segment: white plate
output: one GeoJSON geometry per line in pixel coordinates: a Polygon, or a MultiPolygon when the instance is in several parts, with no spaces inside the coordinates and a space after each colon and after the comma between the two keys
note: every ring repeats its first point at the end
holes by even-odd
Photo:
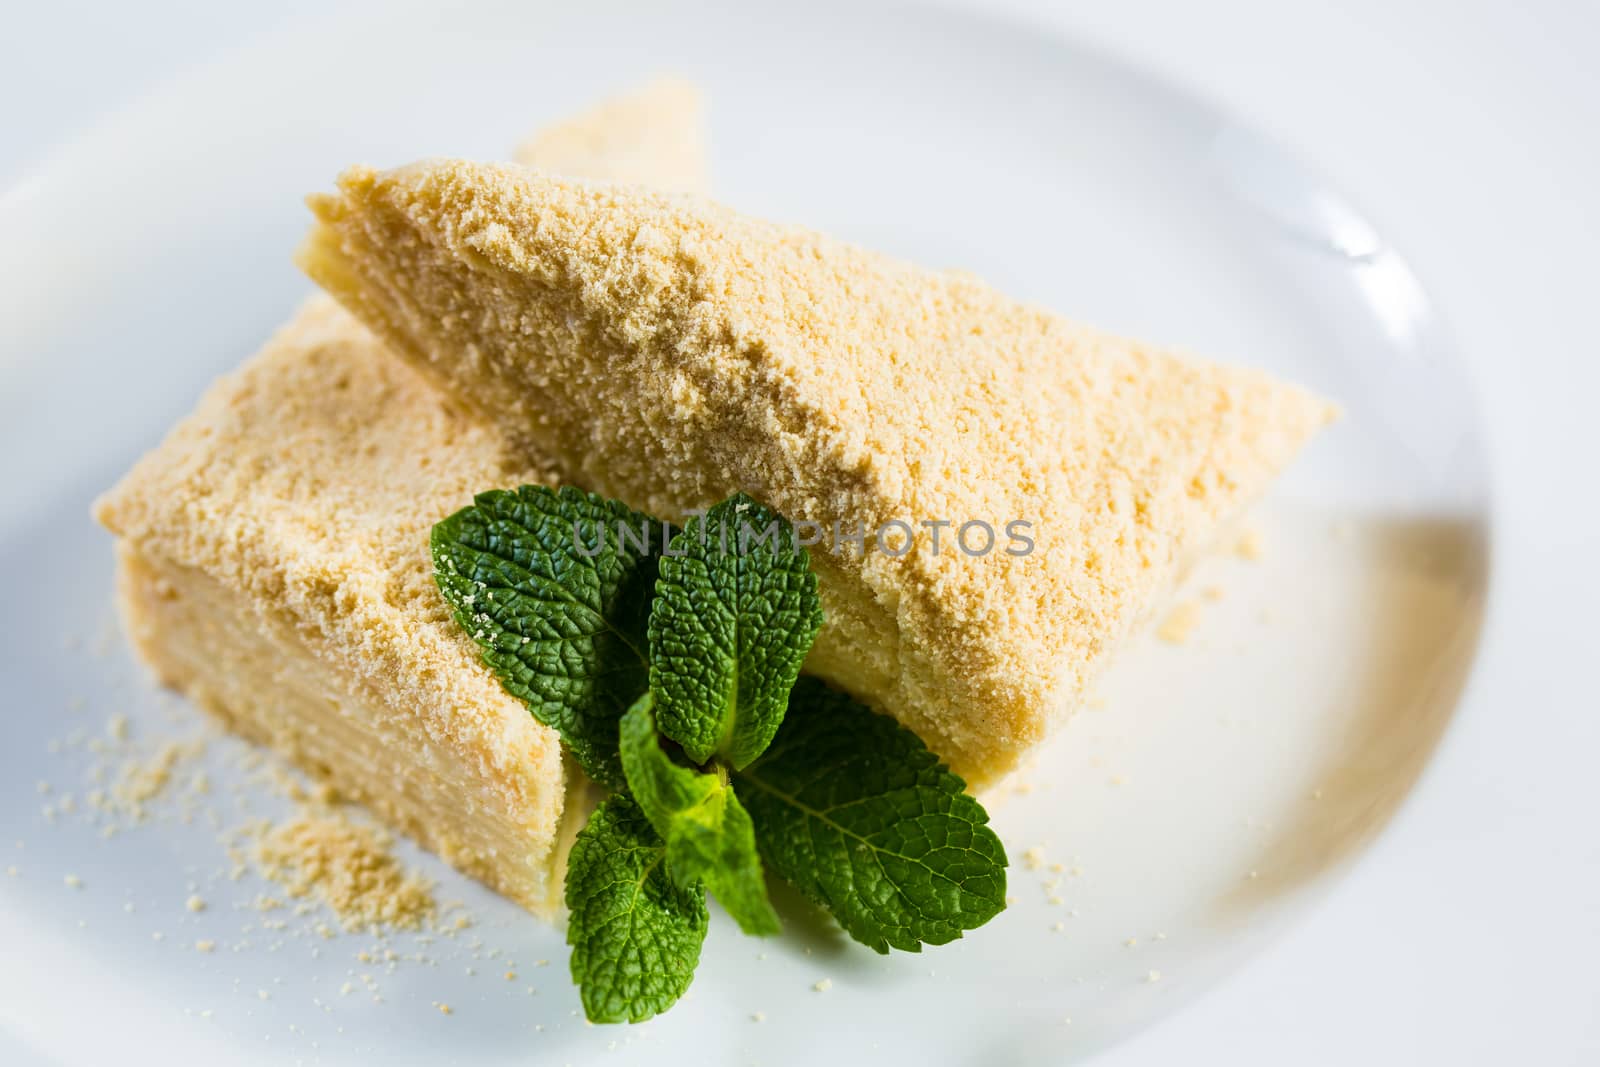
{"type": "MultiPolygon", "coordinates": [[[[1470,401],[1423,290],[1384,239],[1313,176],[1206,104],[1093,52],[1022,27],[939,10],[842,4],[534,4],[522,0],[449,16],[421,9],[315,26],[199,71],[66,152],[0,203],[0,285],[11,307],[0,326],[0,574],[7,597],[0,624],[7,706],[0,739],[0,883],[0,1029],[15,1045],[70,1063],[286,1059],[339,1063],[582,1061],[616,1046],[608,1062],[1045,1062],[1089,1053],[1168,1013],[1214,984],[1307,907],[1387,821],[1432,753],[1470,664],[1483,603],[1488,502],[1470,401]],[[663,69],[702,81],[711,99],[716,184],[743,209],[815,225],[932,264],[966,267],[1014,293],[1099,324],[1268,367],[1339,399],[1348,417],[1310,451],[1258,514],[1266,557],[1208,561],[1180,595],[1202,604],[1202,621],[1188,645],[1136,641],[1105,686],[1106,706],[1080,715],[990,807],[1012,853],[1014,907],[960,944],[883,959],[812,923],[766,944],[740,938],[718,917],[692,994],[668,1016],[630,1029],[586,1027],[565,976],[562,937],[427,858],[407,853],[479,915],[476,938],[391,939],[395,952],[431,958],[388,969],[357,960],[371,938],[308,936],[309,917],[274,935],[234,906],[259,887],[212,881],[225,863],[213,829],[166,819],[106,841],[82,815],[43,816],[64,790],[82,798],[89,758],[81,745],[51,754],[50,742],[129,713],[137,743],[199,726],[187,707],[164,710],[109,627],[110,541],[86,519],[86,506],[219,374],[251,352],[308,288],[287,259],[308,218],[298,199],[351,162],[395,163],[428,153],[497,156],[524,130],[663,69]],[[184,911],[191,881],[214,898],[205,913],[184,911]],[[384,1001],[366,995],[359,973],[372,972],[384,1001]]],[[[227,743],[208,757],[228,776],[227,743]]]]}

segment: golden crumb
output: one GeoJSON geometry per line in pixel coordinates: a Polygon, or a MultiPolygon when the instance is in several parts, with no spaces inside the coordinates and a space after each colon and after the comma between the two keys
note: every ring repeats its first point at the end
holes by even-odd
{"type": "Polygon", "coordinates": [[[813,984],[813,990],[820,993],[829,991],[832,987],[832,979],[824,978],[813,984]]]}
{"type": "Polygon", "coordinates": [[[306,810],[268,830],[257,844],[256,859],[264,874],[283,885],[292,897],[314,896],[330,906],[343,924],[350,929],[385,926],[415,929],[436,912],[429,882],[403,868],[390,851],[391,839],[381,831],[351,821],[336,812],[306,810]]]}
{"type": "Polygon", "coordinates": [[[198,895],[191,895],[185,902],[185,906],[188,911],[197,913],[205,910],[207,906],[206,901],[198,895]]]}
{"type": "Polygon", "coordinates": [[[450,1005],[442,1002],[435,1002],[435,1006],[440,1013],[445,1015],[449,1015],[453,1014],[453,1010],[450,1005]]]}
{"type": "Polygon", "coordinates": [[[196,941],[194,946],[197,951],[204,953],[211,953],[215,950],[216,944],[214,940],[204,939],[196,941]]]}
{"type": "Polygon", "coordinates": [[[1253,527],[1246,527],[1240,531],[1234,542],[1233,549],[1234,555],[1241,559],[1255,561],[1263,557],[1265,550],[1264,542],[1261,532],[1253,527]]]}
{"type": "Polygon", "coordinates": [[[159,795],[170,782],[174,768],[183,760],[197,757],[203,750],[203,741],[171,741],[164,744],[149,758],[141,761],[130,761],[124,765],[121,778],[116,790],[117,799],[123,804],[136,809],[141,805],[159,795]]]}
{"type": "Polygon", "coordinates": [[[1022,855],[1023,864],[1027,869],[1036,870],[1045,865],[1045,851],[1042,845],[1035,845],[1024,851],[1022,855]]]}
{"type": "Polygon", "coordinates": [[[79,876],[72,874],[68,874],[63,878],[64,883],[68,888],[77,889],[81,889],[84,883],[79,876]]]}
{"type": "Polygon", "coordinates": [[[1201,621],[1202,613],[1198,606],[1191,602],[1180,602],[1172,607],[1156,631],[1159,638],[1166,642],[1179,645],[1186,644],[1201,621]]]}

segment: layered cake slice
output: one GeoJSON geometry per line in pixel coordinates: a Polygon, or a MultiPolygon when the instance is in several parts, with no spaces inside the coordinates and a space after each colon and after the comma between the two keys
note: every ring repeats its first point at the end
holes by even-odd
{"type": "MultiPolygon", "coordinates": [[[[96,505],[96,516],[118,536],[119,600],[128,633],[153,670],[244,735],[272,747],[472,875],[539,914],[558,908],[565,849],[587,812],[586,784],[563,759],[558,739],[491,677],[434,588],[427,546],[431,526],[485,488],[546,480],[550,470],[535,455],[508,451],[502,434],[450,403],[330,299],[318,296],[243,367],[213,385],[193,413],[96,505]]],[[[670,184],[696,180],[701,118],[693,91],[668,82],[612,103],[525,145],[518,159],[535,166],[602,177],[644,178],[657,158],[670,184]],[[619,150],[617,170],[608,169],[606,151],[619,150]]]]}
{"type": "Polygon", "coordinates": [[[968,275],[928,271],[803,229],[752,219],[701,199],[571,181],[498,165],[435,160],[384,173],[358,167],[343,175],[336,193],[311,198],[318,222],[300,253],[307,271],[457,402],[495,424],[521,455],[552,458],[564,479],[671,520],[744,489],[822,539],[812,550],[827,620],[806,667],[901,720],[977,785],[1004,773],[1077,703],[1119,642],[1228,519],[1259,494],[1333,411],[1327,403],[1259,372],[1220,366],[1102,333],[1008,298],[968,275]]]}

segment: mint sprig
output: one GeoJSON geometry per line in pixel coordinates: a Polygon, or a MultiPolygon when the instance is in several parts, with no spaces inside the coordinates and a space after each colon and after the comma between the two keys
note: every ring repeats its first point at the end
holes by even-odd
{"type": "Polygon", "coordinates": [[[614,795],[599,805],[575,840],[569,858],[564,898],[570,911],[567,941],[572,948],[571,975],[579,987],[586,1016],[593,1022],[641,1021],[667,1009],[686,991],[693,978],[709,919],[701,887],[682,888],[666,875],[666,847],[636,804],[625,795],[614,795]]]}
{"type": "Polygon", "coordinates": [[[646,623],[657,577],[657,556],[667,534],[662,524],[617,503],[564,486],[559,492],[531,485],[514,491],[489,491],[433,528],[430,543],[437,583],[458,622],[478,643],[485,661],[512,694],[525,702],[536,719],[556,730],[587,774],[614,790],[626,786],[617,751],[618,721],[648,686],[646,623]]]}
{"type": "Polygon", "coordinates": [[[802,678],[794,688],[781,732],[760,759],[737,777],[736,789],[754,821],[763,856],[773,870],[807,897],[830,910],[852,937],[883,954],[892,948],[916,952],[923,944],[942,945],[989,921],[1005,907],[1005,854],[982,806],[966,792],[964,782],[944,766],[915,735],[890,718],[872,712],[813,678],[802,678]]]}
{"type": "Polygon", "coordinates": [[[768,935],[779,933],[780,923],[769,901],[751,819],[720,767],[707,773],[675,763],[664,747],[653,713],[653,697],[647,694],[625,715],[621,730],[621,760],[635,800],[666,844],[668,873],[680,887],[702,882],[747,934],[768,935]]]}
{"type": "Polygon", "coordinates": [[[849,935],[879,952],[947,943],[994,917],[1005,905],[1005,853],[980,804],[911,731],[814,679],[796,677],[823,620],[808,557],[785,520],[742,493],[722,502],[681,530],[579,490],[532,487],[485,493],[434,528],[431,544],[439,589],[504,686],[561,736],[588,774],[614,790],[579,834],[569,859],[566,889],[572,969],[589,1020],[640,1021],[668,1008],[689,987],[707,925],[708,890],[748,934],[775,934],[780,923],[767,897],[763,864],[834,915],[849,935]]]}
{"type": "Polygon", "coordinates": [[[677,742],[697,764],[718,756],[736,769],[746,766],[767,747],[783,719],[788,695],[821,624],[822,614],[806,550],[797,544],[791,525],[741,492],[687,523],[661,559],[657,595],[649,620],[650,683],[662,732],[677,742]]]}

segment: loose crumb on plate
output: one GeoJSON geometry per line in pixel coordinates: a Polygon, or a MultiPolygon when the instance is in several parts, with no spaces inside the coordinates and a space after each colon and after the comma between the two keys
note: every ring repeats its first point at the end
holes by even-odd
{"type": "Polygon", "coordinates": [[[415,930],[435,914],[436,906],[429,883],[419,875],[405,870],[391,852],[392,838],[380,830],[353,822],[334,811],[308,809],[264,831],[256,846],[256,858],[264,874],[285,886],[291,897],[316,896],[333,909],[347,929],[389,926],[415,930]]]}
{"type": "Polygon", "coordinates": [[[1181,602],[1172,608],[1157,630],[1157,636],[1168,643],[1181,645],[1186,643],[1201,620],[1201,612],[1198,606],[1191,602],[1181,602]]]}
{"type": "Polygon", "coordinates": [[[1248,527],[1240,531],[1233,548],[1234,554],[1241,559],[1253,561],[1261,559],[1265,551],[1264,541],[1259,530],[1252,527],[1248,527]]]}

